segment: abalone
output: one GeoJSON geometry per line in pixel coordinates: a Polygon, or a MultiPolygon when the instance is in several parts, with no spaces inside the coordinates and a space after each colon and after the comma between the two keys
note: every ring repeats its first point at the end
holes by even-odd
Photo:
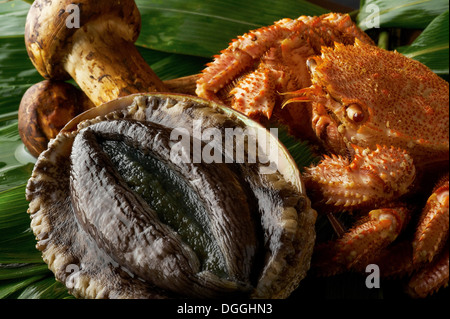
{"type": "Polygon", "coordinates": [[[305,193],[298,169],[286,149],[266,129],[237,112],[215,103],[191,96],[155,93],[134,95],[112,101],[82,114],[67,124],[39,157],[27,186],[31,227],[37,239],[37,246],[49,268],[74,296],[84,298],[217,298],[229,297],[258,298],[285,298],[295,289],[308,270],[315,237],[314,226],[316,215],[305,193]],[[196,138],[197,129],[203,129],[203,136],[215,135],[210,141],[196,138]],[[230,132],[234,133],[231,148],[224,149],[230,132]]]}

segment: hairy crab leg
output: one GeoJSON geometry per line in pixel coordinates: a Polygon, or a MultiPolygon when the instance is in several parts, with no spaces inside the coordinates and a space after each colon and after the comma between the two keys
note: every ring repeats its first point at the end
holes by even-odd
{"type": "Polygon", "coordinates": [[[427,264],[418,272],[413,276],[407,286],[406,291],[409,295],[415,298],[424,298],[433,293],[437,291],[442,287],[448,286],[449,274],[449,249],[448,244],[444,250],[435,258],[432,263],[427,264]]]}
{"type": "Polygon", "coordinates": [[[419,221],[419,225],[416,231],[413,243],[414,252],[413,256],[413,260],[415,263],[430,262],[442,247],[448,239],[449,229],[449,177],[448,174],[435,187],[432,194],[428,199],[419,221]]]}
{"type": "Polygon", "coordinates": [[[277,103],[283,93],[277,94],[277,92],[284,92],[292,88],[309,86],[311,83],[309,74],[306,65],[306,57],[314,54],[307,42],[303,39],[302,35],[295,32],[293,35],[281,41],[279,46],[273,47],[266,52],[256,70],[245,75],[236,83],[233,89],[228,93],[232,98],[231,107],[251,117],[260,114],[269,119],[277,103]],[[295,74],[291,71],[295,69],[295,74]]]}
{"type": "MultiPolygon", "coordinates": [[[[230,87],[235,87],[239,80],[247,74],[253,72],[259,68],[267,68],[276,73],[281,72],[286,81],[279,92],[291,91],[310,85],[310,76],[306,67],[306,59],[320,53],[322,46],[334,46],[334,42],[341,42],[345,44],[351,44],[357,39],[365,43],[373,45],[373,41],[353,23],[350,17],[344,14],[329,13],[318,17],[301,16],[297,19],[281,19],[270,26],[252,30],[232,41],[226,49],[222,50],[220,55],[216,55],[211,63],[207,63],[207,68],[203,70],[197,82],[196,95],[216,101],[227,100],[235,94],[230,94],[230,87]],[[274,62],[280,66],[273,69],[269,62],[274,62]]],[[[263,109],[264,112],[258,112],[258,107],[253,111],[248,105],[245,109],[247,115],[259,113],[263,116],[272,115],[272,110],[263,109]]],[[[243,82],[237,88],[237,93],[242,96],[243,82]]],[[[237,102],[236,107],[243,108],[237,102]]],[[[260,92],[267,93],[268,89],[260,92]]],[[[254,105],[258,104],[256,99],[254,105]]],[[[261,93],[255,96],[260,97],[261,93]]],[[[252,98],[251,93],[248,98],[252,98]]]]}
{"type": "Polygon", "coordinates": [[[409,211],[404,207],[397,207],[393,208],[384,208],[371,211],[366,218],[362,222],[351,229],[340,238],[334,241],[318,245],[313,258],[313,265],[319,274],[326,275],[332,275],[351,268],[365,266],[373,257],[373,255],[379,252],[395,240],[402,230],[409,219],[409,211]]]}
{"type": "Polygon", "coordinates": [[[232,107],[248,116],[252,116],[253,114],[260,113],[270,119],[275,103],[275,89],[274,91],[275,81],[270,71],[266,69],[259,69],[248,75],[242,80],[229,92],[233,96],[232,107]]]}
{"type": "MultiPolygon", "coordinates": [[[[448,243],[435,257],[430,263],[417,264],[413,262],[413,248],[409,240],[402,240],[391,245],[378,254],[370,263],[378,265],[380,272],[380,276],[386,278],[399,278],[413,274],[406,286],[406,291],[412,298],[424,298],[441,289],[439,288],[448,286],[449,272],[449,256],[448,243]]],[[[358,269],[362,273],[365,269],[358,269]]]]}
{"type": "MultiPolygon", "coordinates": [[[[375,264],[379,267],[380,271],[380,276],[384,278],[399,278],[404,276],[409,275],[414,271],[418,269],[418,266],[413,264],[412,259],[412,246],[410,240],[404,240],[393,243],[391,246],[390,244],[386,249],[384,249],[371,260],[370,261],[371,264],[375,264]]],[[[364,271],[364,269],[359,269],[360,273],[364,271]]]]}
{"type": "Polygon", "coordinates": [[[198,96],[209,98],[217,100],[216,93],[230,82],[243,71],[248,65],[252,65],[255,59],[257,59],[280,38],[283,38],[283,32],[289,31],[282,28],[279,25],[275,24],[271,26],[258,29],[245,34],[232,41],[227,49],[221,51],[221,54],[214,57],[214,61],[208,64],[206,69],[203,70],[200,78],[198,79],[196,92],[198,96]]]}
{"type": "MultiPolygon", "coordinates": [[[[345,157],[333,155],[325,157],[317,166],[306,169],[303,175],[311,199],[318,204],[317,209],[331,212],[346,211],[371,207],[380,207],[406,193],[411,185],[415,178],[415,169],[412,160],[404,150],[378,145],[376,150],[365,149],[353,145],[354,156],[352,161],[345,157]]],[[[391,243],[398,235],[402,229],[409,214],[403,206],[398,208],[384,208],[372,210],[362,222],[351,229],[335,241],[317,246],[314,263],[321,274],[331,275],[352,268],[359,268],[364,262],[368,262],[373,256],[391,243]]],[[[342,231],[337,227],[338,235],[342,235],[342,231]]]]}
{"type": "Polygon", "coordinates": [[[324,206],[328,209],[336,211],[350,210],[372,207],[380,207],[406,193],[415,179],[415,168],[411,157],[403,150],[392,147],[378,145],[376,150],[365,149],[352,145],[355,154],[352,161],[341,156],[327,156],[316,166],[307,168],[303,175],[309,195],[318,206],[324,206]]]}

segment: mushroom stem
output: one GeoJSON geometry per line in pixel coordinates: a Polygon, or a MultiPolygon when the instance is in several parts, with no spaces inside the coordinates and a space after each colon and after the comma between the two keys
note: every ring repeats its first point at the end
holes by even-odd
{"type": "MultiPolygon", "coordinates": [[[[32,155],[36,157],[47,148],[48,141],[55,137],[65,124],[78,114],[86,110],[99,104],[99,98],[112,100],[117,92],[118,96],[127,95],[131,93],[136,93],[136,85],[131,86],[127,84],[127,80],[119,78],[117,85],[121,85],[123,89],[119,92],[109,76],[97,82],[100,82],[97,86],[86,86],[83,91],[66,82],[53,80],[44,80],[30,87],[25,93],[21,101],[18,114],[19,127],[19,133],[24,144],[32,155]],[[91,99],[95,99],[96,103],[94,105],[84,92],[89,93],[90,92],[91,99]],[[125,92],[130,89],[130,93],[125,92]],[[101,90],[96,94],[97,90],[101,90]]],[[[195,95],[196,80],[199,75],[193,75],[164,81],[163,85],[168,88],[171,92],[195,95]]],[[[83,78],[87,77],[84,67],[75,69],[74,65],[72,64],[75,76],[83,78]]],[[[139,62],[141,69],[150,68],[144,61],[135,61],[139,62]]],[[[99,68],[95,65],[92,67],[97,69],[99,68]]],[[[88,78],[86,84],[88,84],[88,78]]]]}
{"type": "Polygon", "coordinates": [[[198,73],[193,75],[191,75],[174,79],[163,81],[164,85],[167,87],[170,92],[177,93],[181,93],[185,94],[196,95],[195,91],[196,87],[196,82],[199,77],[198,73]]]}
{"type": "Polygon", "coordinates": [[[92,23],[77,31],[73,36],[74,44],[70,53],[64,65],[65,69],[77,83],[93,103],[97,106],[116,98],[136,93],[157,91],[162,92],[167,90],[163,83],[141,56],[134,44],[125,40],[100,23],[92,23]]]}
{"type": "Polygon", "coordinates": [[[30,58],[36,68],[45,79],[66,80],[71,76],[94,104],[97,106],[113,99],[134,93],[161,92],[168,91],[162,82],[142,57],[134,44],[138,37],[141,25],[141,20],[139,12],[134,0],[79,0],[76,5],[69,0],[50,1],[35,0],[29,11],[25,28],[25,43],[30,58]],[[75,5],[78,10],[79,27],[68,26],[67,21],[70,17],[67,7],[75,5]]]}

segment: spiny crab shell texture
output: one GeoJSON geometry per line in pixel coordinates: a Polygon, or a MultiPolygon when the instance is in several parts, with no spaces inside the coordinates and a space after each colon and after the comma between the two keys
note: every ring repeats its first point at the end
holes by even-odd
{"type": "Polygon", "coordinates": [[[291,129],[298,127],[303,130],[302,125],[306,117],[304,111],[297,108],[287,108],[282,110],[281,106],[287,97],[279,94],[300,89],[311,85],[310,77],[306,62],[309,57],[319,55],[322,47],[333,47],[335,42],[347,44],[353,44],[356,39],[369,44],[373,44],[371,38],[357,27],[347,14],[329,13],[318,17],[302,16],[296,19],[281,19],[270,26],[251,31],[237,38],[211,62],[198,78],[196,92],[198,96],[221,102],[251,117],[262,120],[273,117],[289,124],[291,129]]]}
{"type": "MultiPolygon", "coordinates": [[[[329,152],[341,155],[333,158],[326,157],[319,165],[306,169],[304,176],[311,197],[323,204],[326,200],[334,210],[365,208],[384,205],[409,192],[417,176],[421,177],[432,166],[445,168],[448,164],[449,156],[449,84],[424,65],[395,52],[387,51],[356,40],[354,45],[348,47],[337,43],[333,49],[323,47],[321,56],[310,58],[309,63],[313,84],[309,88],[299,89],[300,100],[306,99],[311,102],[315,116],[312,121],[317,134],[329,152]],[[348,160],[348,154],[353,155],[352,161],[348,160]],[[324,199],[314,198],[315,194],[324,199]]],[[[294,102],[291,107],[296,107],[294,102]]]]}
{"type": "Polygon", "coordinates": [[[55,275],[76,297],[91,298],[173,298],[184,297],[207,298],[230,297],[285,298],[295,289],[308,270],[315,238],[314,225],[317,216],[304,192],[298,169],[288,153],[277,140],[258,124],[227,108],[199,98],[172,94],[140,94],[118,99],[84,113],[70,122],[39,157],[27,186],[31,224],[44,260],[55,275]],[[260,170],[264,165],[259,161],[252,163],[202,163],[180,162],[170,157],[170,148],[175,143],[168,137],[174,129],[192,131],[200,119],[203,129],[214,128],[223,133],[225,128],[251,127],[263,129],[266,138],[275,143],[277,170],[262,174],[260,170]],[[155,179],[145,177],[160,172],[167,175],[157,183],[166,183],[168,176],[174,181],[171,187],[180,187],[177,194],[173,188],[150,187],[148,197],[144,183],[155,184],[155,179]],[[168,213],[172,207],[176,214],[188,203],[195,213],[179,217],[168,213]],[[140,170],[151,161],[150,174],[140,170]],[[139,158],[134,165],[128,159],[133,156],[139,158]],[[166,209],[163,214],[156,209],[158,204],[166,209]],[[179,224],[171,224],[172,218],[181,220],[179,224]],[[186,203],[170,199],[183,197],[186,203]],[[140,177],[136,180],[131,177],[137,171],[140,177]],[[206,241],[204,250],[197,247],[206,241]]]}
{"type": "MultiPolygon", "coordinates": [[[[424,65],[397,52],[391,52],[377,47],[369,37],[353,23],[348,15],[332,13],[316,17],[302,16],[295,20],[283,19],[270,26],[251,31],[237,38],[210,63],[198,79],[196,93],[200,96],[221,102],[263,123],[271,119],[287,125],[293,135],[320,145],[320,150],[329,154],[316,166],[305,168],[303,178],[314,208],[326,214],[340,240],[316,246],[313,263],[322,274],[335,274],[342,271],[363,269],[369,260],[383,254],[387,263],[395,260],[384,252],[397,244],[397,237],[406,238],[408,221],[417,222],[409,205],[425,207],[419,222],[414,240],[405,251],[402,261],[396,258],[396,266],[380,267],[384,276],[386,269],[400,268],[405,275],[413,270],[420,271],[423,262],[440,259],[443,243],[448,241],[448,189],[442,187],[434,191],[427,204],[419,201],[423,194],[430,192],[439,175],[448,172],[449,150],[449,84],[424,65]],[[335,212],[352,212],[366,216],[348,230],[335,218],[335,212]],[[399,264],[411,264],[405,268],[399,264]]],[[[438,264],[438,272],[429,271],[409,288],[420,287],[414,294],[423,296],[448,284],[448,260],[438,264]],[[433,276],[437,285],[431,284],[433,276]]]]}
{"type": "MultiPolygon", "coordinates": [[[[324,105],[327,111],[335,115],[330,117],[345,145],[352,144],[373,149],[378,145],[390,145],[406,150],[413,158],[416,165],[423,166],[431,161],[449,161],[449,84],[421,63],[396,52],[381,49],[356,40],[354,45],[347,46],[336,43],[334,48],[323,47],[321,56],[312,57],[309,62],[313,85],[304,92],[315,105],[324,105]]],[[[341,143],[332,140],[329,144],[333,153],[342,154],[341,143]]]]}

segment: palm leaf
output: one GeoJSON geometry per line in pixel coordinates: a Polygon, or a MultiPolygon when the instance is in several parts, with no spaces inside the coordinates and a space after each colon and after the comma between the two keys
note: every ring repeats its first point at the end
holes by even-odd
{"type": "MultiPolygon", "coordinates": [[[[42,78],[36,70],[28,57],[25,47],[23,36],[19,36],[15,37],[0,37],[0,95],[2,98],[0,101],[0,109],[2,115],[7,113],[16,112],[22,96],[28,87],[42,80],[42,78]]],[[[0,16],[0,21],[2,20],[0,16]]]]}
{"type": "Polygon", "coordinates": [[[25,184],[7,190],[0,193],[0,264],[11,263],[38,263],[42,262],[41,255],[35,248],[36,241],[30,229],[30,219],[27,213],[28,204],[25,198],[25,184]]]}
{"type": "Polygon", "coordinates": [[[443,13],[434,19],[414,42],[410,46],[399,49],[399,51],[408,57],[417,60],[431,68],[436,73],[440,75],[449,75],[449,10],[443,13]]]}
{"type": "Polygon", "coordinates": [[[449,9],[449,2],[446,0],[385,0],[362,0],[357,18],[357,22],[360,28],[364,30],[372,28],[404,28],[423,29],[436,17],[443,12],[449,9]],[[375,23],[376,19],[378,19],[379,24],[375,23]]]}
{"type": "Polygon", "coordinates": [[[53,277],[46,277],[27,285],[23,290],[19,290],[17,296],[13,296],[18,299],[69,299],[73,298],[67,291],[66,287],[61,283],[55,281],[53,277]]]}
{"type": "Polygon", "coordinates": [[[9,37],[16,37],[24,34],[24,30],[26,18],[30,5],[22,1],[9,1],[11,2],[1,1],[5,3],[0,3],[0,13],[2,17],[0,20],[0,38],[9,37]]]}
{"type": "Polygon", "coordinates": [[[38,276],[25,277],[27,278],[16,280],[7,280],[1,283],[0,286],[0,299],[6,298],[15,293],[19,292],[24,289],[36,282],[45,278],[45,275],[36,275],[38,276]]]}
{"type": "Polygon", "coordinates": [[[159,1],[137,0],[136,2],[140,10],[142,18],[142,32],[136,44],[162,51],[206,57],[210,57],[226,47],[231,39],[252,29],[271,24],[276,20],[287,17],[296,18],[301,14],[310,15],[317,15],[328,11],[303,0],[268,1],[254,0],[231,0],[227,1],[219,0],[193,0],[187,1],[171,0],[159,1]]]}
{"type": "Polygon", "coordinates": [[[0,265],[0,280],[9,280],[22,278],[26,277],[39,275],[46,274],[48,271],[46,264],[42,263],[37,264],[22,264],[4,265],[0,265]]]}
{"type": "MultiPolygon", "coordinates": [[[[18,185],[23,184],[23,181],[29,178],[33,166],[32,164],[35,160],[24,148],[18,132],[16,120],[8,125],[0,126],[0,193],[5,190],[18,185]]],[[[0,115],[0,123],[2,117],[0,115]]]]}

